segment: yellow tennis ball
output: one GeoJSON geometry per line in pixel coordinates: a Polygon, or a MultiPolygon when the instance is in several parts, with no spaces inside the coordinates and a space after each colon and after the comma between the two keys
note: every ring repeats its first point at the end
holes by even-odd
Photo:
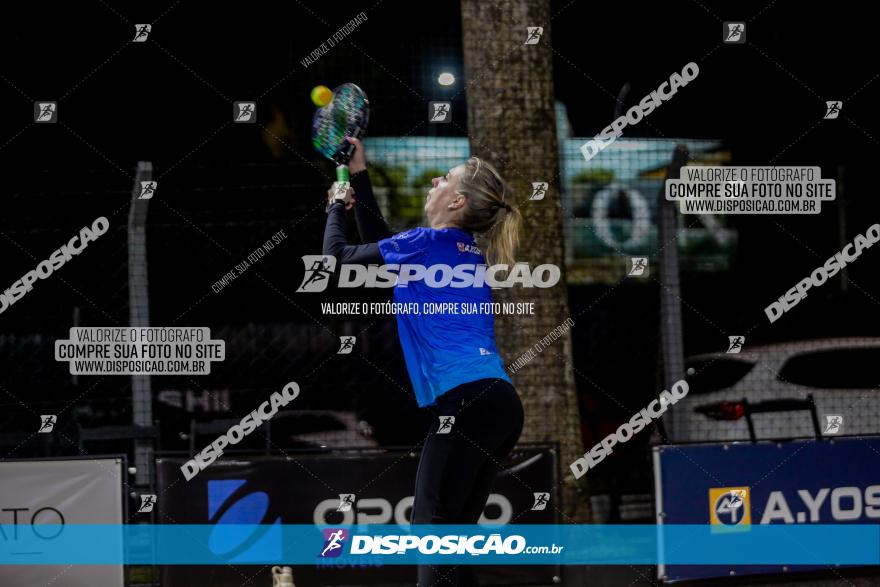
{"type": "Polygon", "coordinates": [[[331,90],[326,86],[320,85],[313,88],[311,92],[311,99],[316,106],[323,107],[330,103],[333,95],[331,90]]]}

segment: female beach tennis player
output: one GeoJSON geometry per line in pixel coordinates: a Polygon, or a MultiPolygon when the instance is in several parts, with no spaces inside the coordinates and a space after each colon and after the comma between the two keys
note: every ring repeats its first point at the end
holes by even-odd
{"type": "MultiPolygon", "coordinates": [[[[415,524],[477,524],[486,503],[496,472],[517,441],[523,426],[523,407],[507,373],[494,341],[494,318],[492,314],[397,314],[400,342],[417,403],[435,416],[419,460],[411,522],[415,524]]],[[[511,268],[522,217],[510,202],[504,181],[490,164],[475,157],[453,168],[444,176],[433,179],[424,207],[429,225],[392,235],[377,205],[367,173],[363,144],[357,139],[347,139],[356,147],[350,163],[351,187],[344,197],[331,191],[327,193],[331,203],[324,235],[323,254],[336,256],[337,263],[367,264],[472,265],[505,263],[511,268]],[[353,208],[363,245],[348,245],[344,231],[344,210],[353,208]]],[[[421,279],[393,289],[396,303],[491,303],[491,287],[431,287],[421,279]]],[[[419,587],[429,587],[440,584],[477,585],[472,567],[465,565],[446,570],[442,567],[419,566],[419,587]]]]}

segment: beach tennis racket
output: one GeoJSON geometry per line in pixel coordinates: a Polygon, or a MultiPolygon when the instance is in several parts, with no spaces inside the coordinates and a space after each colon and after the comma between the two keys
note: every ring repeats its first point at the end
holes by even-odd
{"type": "Polygon", "coordinates": [[[337,163],[336,173],[338,182],[348,182],[350,177],[348,164],[355,147],[346,140],[346,136],[359,139],[364,135],[369,119],[369,103],[363,90],[355,84],[345,83],[334,89],[331,101],[326,105],[318,109],[314,115],[312,127],[312,142],[315,149],[329,159],[337,163]]]}

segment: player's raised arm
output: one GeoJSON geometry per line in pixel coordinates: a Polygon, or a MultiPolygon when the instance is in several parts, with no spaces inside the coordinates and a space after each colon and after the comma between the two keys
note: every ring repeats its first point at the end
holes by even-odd
{"type": "Polygon", "coordinates": [[[350,137],[345,137],[355,148],[349,166],[351,174],[350,184],[354,190],[356,203],[354,207],[356,224],[361,238],[364,243],[376,242],[391,236],[391,232],[376,202],[366,167],[365,155],[363,143],[358,139],[350,137]]]}
{"type": "Polygon", "coordinates": [[[334,184],[328,192],[329,205],[327,222],[325,226],[322,254],[334,256],[339,263],[358,263],[363,264],[382,263],[382,257],[379,251],[378,244],[374,243],[359,245],[349,245],[345,233],[345,208],[351,202],[352,194],[352,189],[342,190],[337,189],[338,185],[334,184]]]}

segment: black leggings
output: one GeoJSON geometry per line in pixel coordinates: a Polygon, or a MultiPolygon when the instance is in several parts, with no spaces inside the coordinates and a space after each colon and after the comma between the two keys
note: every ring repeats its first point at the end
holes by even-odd
{"type": "MultiPolygon", "coordinates": [[[[488,498],[492,484],[502,462],[511,451],[519,438],[523,425],[523,408],[515,389],[509,382],[499,379],[483,379],[461,385],[443,394],[431,408],[434,417],[429,435],[424,443],[417,473],[415,493],[411,519],[413,524],[477,524],[488,498]],[[441,417],[455,416],[449,433],[438,433],[441,417]]],[[[457,567],[420,565],[418,569],[418,587],[463,586],[478,585],[471,565],[462,565],[457,567]]]]}

